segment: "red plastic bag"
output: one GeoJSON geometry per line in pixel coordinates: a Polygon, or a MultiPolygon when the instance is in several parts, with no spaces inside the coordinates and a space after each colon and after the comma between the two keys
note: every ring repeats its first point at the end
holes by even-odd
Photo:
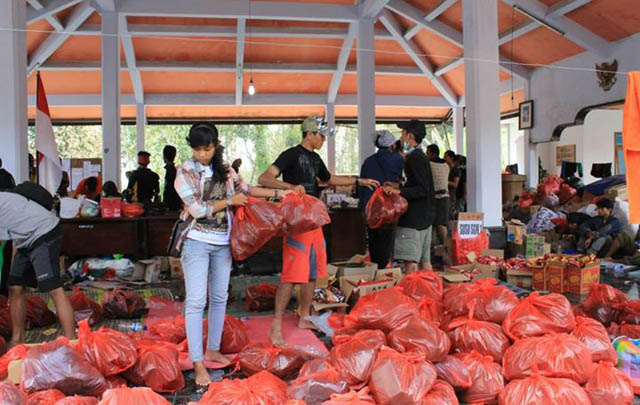
{"type": "Polygon", "coordinates": [[[567,184],[562,184],[562,185],[558,193],[559,201],[560,199],[560,204],[563,205],[570,201],[577,193],[576,189],[567,184]]]}
{"type": "Polygon", "coordinates": [[[463,390],[468,388],[471,386],[472,382],[471,376],[465,364],[458,358],[454,356],[446,356],[445,359],[435,364],[438,378],[448,383],[456,390],[463,390]]]}
{"type": "Polygon", "coordinates": [[[178,363],[179,355],[176,345],[167,342],[148,340],[142,340],[138,342],[138,358],[134,366],[124,372],[123,376],[136,385],[151,387],[155,392],[164,392],[171,393],[182,390],[185,384],[184,378],[178,363]]]}
{"type": "Polygon", "coordinates": [[[443,282],[440,276],[436,273],[432,271],[420,271],[406,275],[398,285],[402,292],[417,301],[426,296],[436,300],[441,300],[443,296],[443,282]]]}
{"type": "Polygon", "coordinates": [[[10,314],[10,310],[8,306],[0,307],[0,336],[7,338],[5,339],[10,339],[12,334],[12,323],[10,314]]]}
{"type": "Polygon", "coordinates": [[[418,316],[412,316],[407,318],[396,328],[389,333],[387,337],[390,346],[399,352],[414,352],[423,356],[428,360],[434,362],[443,360],[449,352],[451,348],[451,342],[447,334],[438,328],[437,325],[431,324],[418,316]]]}
{"type": "Polygon", "coordinates": [[[369,382],[369,387],[377,403],[381,405],[404,404],[419,404],[424,396],[429,392],[436,380],[436,371],[434,366],[424,360],[422,356],[412,353],[400,353],[390,348],[383,346],[374,365],[369,382]]]}
{"type": "Polygon", "coordinates": [[[57,317],[53,312],[49,310],[46,303],[42,298],[35,296],[28,296],[26,304],[26,328],[30,329],[34,327],[44,327],[49,326],[57,322],[57,317]]]}
{"type": "Polygon", "coordinates": [[[370,405],[375,404],[375,402],[369,393],[369,389],[370,388],[366,387],[361,390],[357,392],[353,390],[345,394],[333,394],[330,396],[330,400],[323,402],[322,405],[370,405]]]}
{"type": "Polygon", "coordinates": [[[27,396],[21,391],[13,384],[9,382],[0,382],[0,404],[13,405],[27,405],[27,396]]]}
{"type": "Polygon", "coordinates": [[[453,233],[451,242],[452,252],[452,258],[455,264],[458,265],[469,264],[469,260],[466,256],[473,252],[478,256],[481,256],[482,251],[489,248],[489,237],[485,231],[481,231],[476,237],[465,239],[461,238],[456,229],[453,233]]]}
{"type": "Polygon", "coordinates": [[[56,340],[31,348],[23,359],[21,371],[20,386],[23,391],[30,393],[50,389],[57,389],[68,395],[76,395],[99,396],[106,390],[106,382],[101,373],[88,362],[76,351],[69,347],[67,339],[61,337],[56,340]]]}
{"type": "Polygon", "coordinates": [[[468,303],[475,302],[474,318],[480,320],[501,324],[508,315],[518,304],[519,300],[516,294],[507,287],[496,285],[497,280],[488,278],[479,280],[472,283],[474,286],[464,297],[464,301],[468,303]]]}
{"type": "Polygon", "coordinates": [[[550,175],[545,178],[543,182],[538,185],[537,190],[537,194],[538,198],[543,199],[553,194],[557,194],[560,192],[561,186],[563,183],[563,179],[556,175],[550,175]]]}
{"type": "Polygon", "coordinates": [[[150,327],[149,331],[151,335],[158,336],[160,339],[170,343],[179,343],[186,339],[186,329],[184,316],[180,315],[173,318],[156,320],[150,327]]]}
{"type": "Polygon", "coordinates": [[[294,377],[304,363],[304,359],[297,350],[290,348],[283,348],[275,347],[268,343],[255,343],[247,346],[240,352],[239,357],[240,366],[245,374],[250,376],[261,371],[268,371],[278,377],[286,380],[294,377]]]}
{"type": "Polygon", "coordinates": [[[161,396],[149,388],[145,387],[136,387],[134,388],[116,388],[107,390],[102,397],[102,399],[99,403],[99,405],[135,405],[139,404],[152,405],[171,405],[171,403],[161,396]]]}
{"type": "Polygon", "coordinates": [[[615,338],[623,336],[633,339],[640,339],[640,325],[627,324],[624,322],[618,325],[614,321],[607,330],[611,338],[615,338]]]}
{"type": "Polygon", "coordinates": [[[625,322],[628,324],[640,325],[640,300],[631,300],[623,307],[621,312],[618,318],[618,322],[625,322]]]}
{"type": "Polygon", "coordinates": [[[406,199],[400,195],[389,195],[385,194],[381,186],[374,191],[365,208],[366,221],[369,228],[376,229],[381,227],[394,225],[398,220],[408,209],[408,203],[406,199]]]}
{"type": "Polygon", "coordinates": [[[445,382],[440,380],[436,380],[433,386],[429,392],[424,396],[420,405],[459,405],[459,401],[453,388],[449,384],[445,382]]]}
{"type": "Polygon", "coordinates": [[[240,320],[230,315],[226,315],[224,325],[221,341],[220,351],[223,353],[238,353],[249,343],[249,339],[247,333],[244,323],[240,320]]]}
{"type": "Polygon", "coordinates": [[[336,312],[332,312],[327,321],[330,327],[335,330],[339,329],[344,327],[344,314],[341,314],[336,312]]]}
{"type": "Polygon", "coordinates": [[[473,282],[471,283],[458,283],[450,285],[445,289],[442,302],[444,311],[449,314],[450,317],[458,317],[467,315],[469,311],[468,303],[466,300],[466,295],[475,288],[478,286],[473,282]]]}
{"type": "Polygon", "coordinates": [[[395,287],[365,295],[360,298],[350,313],[345,319],[352,320],[361,328],[376,329],[380,329],[387,333],[398,327],[407,318],[411,316],[419,316],[419,311],[416,302],[411,298],[402,293],[400,287],[395,287]]]}
{"type": "Polygon", "coordinates": [[[362,330],[353,335],[345,335],[336,337],[334,341],[334,346],[331,350],[329,358],[329,362],[334,366],[350,385],[355,386],[368,380],[380,348],[385,344],[386,340],[382,331],[378,330],[362,330]]]}
{"type": "Polygon", "coordinates": [[[104,293],[102,304],[104,311],[105,317],[116,319],[127,319],[140,318],[147,312],[146,303],[142,297],[137,292],[124,290],[118,288],[104,293]]]}
{"type": "Polygon", "coordinates": [[[535,194],[532,193],[528,191],[524,191],[526,192],[523,192],[519,199],[518,204],[520,208],[527,208],[534,204],[536,198],[535,194]]]}
{"type": "Polygon", "coordinates": [[[461,396],[462,402],[473,403],[481,402],[490,403],[495,403],[498,396],[504,387],[504,380],[501,371],[500,365],[494,362],[491,357],[482,355],[476,352],[458,354],[456,355],[465,365],[471,374],[472,384],[461,396]]]}
{"type": "Polygon", "coordinates": [[[591,404],[585,390],[572,380],[561,378],[551,378],[540,376],[536,376],[529,378],[515,380],[510,382],[500,394],[498,405],[584,405],[591,404]]]}
{"type": "Polygon", "coordinates": [[[273,310],[275,306],[275,299],[278,287],[278,285],[262,283],[260,284],[247,287],[246,292],[246,307],[248,311],[260,312],[273,310]]]}
{"type": "Polygon", "coordinates": [[[200,404],[213,405],[242,405],[273,404],[283,404],[286,400],[286,396],[287,384],[269,372],[262,371],[246,379],[224,380],[210,384],[208,389],[199,402],[200,404]]]}
{"type": "Polygon", "coordinates": [[[592,354],[592,358],[594,362],[605,361],[610,361],[614,364],[618,362],[618,357],[616,351],[613,347],[606,328],[599,322],[593,319],[585,317],[576,317],[576,326],[570,334],[574,336],[584,343],[592,354]]]}
{"type": "Polygon", "coordinates": [[[300,369],[298,376],[298,378],[309,376],[316,373],[324,371],[330,369],[334,369],[332,364],[326,360],[322,359],[314,359],[306,362],[303,365],[300,369]]]}
{"type": "Polygon", "coordinates": [[[127,382],[123,377],[119,376],[112,376],[110,377],[106,377],[106,385],[107,389],[109,389],[127,387],[127,382]]]}
{"type": "Polygon", "coordinates": [[[542,296],[537,292],[533,292],[518,304],[505,319],[502,325],[504,331],[512,340],[544,335],[548,333],[569,333],[575,326],[575,319],[571,305],[565,296],[558,294],[550,294],[542,296]]]}
{"type": "Polygon", "coordinates": [[[532,376],[532,365],[538,369],[541,376],[557,378],[569,378],[580,384],[584,384],[588,379],[593,371],[593,365],[591,353],[585,344],[573,336],[566,334],[553,334],[516,341],[514,345],[508,349],[503,358],[503,374],[506,379],[511,380],[525,378],[532,376]]]}
{"type": "Polygon", "coordinates": [[[104,376],[109,377],[120,373],[130,368],[136,363],[137,357],[137,351],[135,343],[130,337],[123,333],[107,328],[102,328],[98,331],[92,332],[89,327],[88,320],[85,319],[78,324],[78,343],[76,348],[88,362],[100,371],[104,376]]]}
{"type": "Polygon", "coordinates": [[[73,294],[69,297],[74,313],[76,323],[77,323],[84,319],[89,319],[89,324],[92,326],[99,324],[103,320],[104,312],[101,305],[90,299],[78,288],[74,286],[73,294]]]}
{"type": "Polygon", "coordinates": [[[615,368],[613,364],[605,361],[598,364],[595,368],[593,374],[585,386],[585,390],[588,396],[591,401],[591,405],[631,405],[634,400],[634,393],[630,378],[623,372],[615,368]]]}
{"type": "Polygon", "coordinates": [[[304,400],[309,404],[319,404],[329,399],[332,394],[343,394],[349,391],[348,384],[346,380],[332,367],[326,370],[314,373],[310,375],[298,378],[291,382],[287,390],[287,398],[292,399],[304,400]]]}
{"type": "Polygon", "coordinates": [[[500,363],[506,351],[511,345],[509,338],[504,334],[500,325],[491,322],[487,322],[474,319],[474,307],[475,303],[472,303],[472,307],[467,318],[458,318],[452,321],[447,327],[451,329],[450,336],[453,343],[453,347],[456,352],[466,353],[475,351],[482,355],[491,357],[495,362],[500,363]]]}
{"type": "Polygon", "coordinates": [[[285,230],[286,234],[297,234],[307,232],[321,227],[331,222],[325,204],[319,199],[307,194],[302,196],[296,193],[290,193],[284,197],[280,205],[281,210],[285,220],[285,230]]]}
{"type": "Polygon", "coordinates": [[[443,309],[441,300],[436,300],[429,297],[425,295],[418,303],[418,307],[420,312],[420,316],[427,321],[433,323],[440,324],[442,321],[443,313],[443,309]]]}
{"type": "Polygon", "coordinates": [[[6,379],[8,374],[8,368],[10,363],[15,360],[23,360],[30,348],[22,344],[20,344],[13,347],[6,352],[0,359],[0,380],[6,379]]]}
{"type": "Polygon", "coordinates": [[[94,397],[80,396],[71,396],[62,399],[55,403],[55,405],[98,405],[98,399],[94,397]]]}
{"type": "Polygon", "coordinates": [[[28,395],[27,402],[28,405],[48,405],[55,404],[59,400],[63,399],[66,397],[64,393],[59,390],[55,389],[50,389],[48,390],[40,391],[28,395]]]}
{"type": "Polygon", "coordinates": [[[233,224],[230,235],[231,251],[234,259],[240,261],[248,258],[256,252],[273,237],[277,235],[284,223],[284,219],[281,209],[276,205],[268,201],[252,197],[248,197],[247,205],[237,208],[233,220],[233,224]]]}
{"type": "Polygon", "coordinates": [[[580,305],[587,315],[597,320],[608,327],[612,322],[616,322],[623,311],[623,308],[627,306],[629,301],[625,294],[621,291],[605,284],[599,284],[592,287],[586,300],[580,305]]]}

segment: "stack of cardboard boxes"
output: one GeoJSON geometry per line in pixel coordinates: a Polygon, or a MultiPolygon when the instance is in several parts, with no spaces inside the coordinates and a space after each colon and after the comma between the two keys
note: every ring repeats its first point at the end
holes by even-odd
{"type": "Polygon", "coordinates": [[[542,261],[532,262],[531,268],[533,276],[533,282],[532,286],[534,290],[547,291],[554,293],[564,293],[566,292],[584,295],[588,294],[590,287],[600,282],[600,260],[591,261],[583,265],[577,264],[581,256],[555,255],[549,257],[547,262],[542,261]]]}

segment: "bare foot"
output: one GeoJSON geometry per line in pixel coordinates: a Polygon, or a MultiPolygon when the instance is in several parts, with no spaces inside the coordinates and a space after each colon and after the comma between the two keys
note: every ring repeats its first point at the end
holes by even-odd
{"type": "Polygon", "coordinates": [[[201,386],[208,386],[211,382],[209,374],[203,362],[194,362],[195,381],[196,385],[201,386]]]}
{"type": "Polygon", "coordinates": [[[228,364],[232,361],[231,360],[218,351],[211,350],[207,350],[204,356],[205,361],[210,361],[219,363],[224,364],[228,364]]]}
{"type": "Polygon", "coordinates": [[[299,329],[308,329],[317,330],[317,328],[312,322],[305,320],[301,318],[299,321],[298,326],[299,329]]]}
{"type": "Polygon", "coordinates": [[[287,346],[282,333],[282,327],[280,322],[275,321],[271,324],[269,333],[272,344],[277,347],[283,347],[287,346]]]}

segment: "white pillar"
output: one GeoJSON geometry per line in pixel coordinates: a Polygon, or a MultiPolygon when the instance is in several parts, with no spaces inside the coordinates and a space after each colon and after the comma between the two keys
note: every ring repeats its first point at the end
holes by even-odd
{"type": "Polygon", "coordinates": [[[25,29],[26,13],[26,3],[22,1],[6,1],[0,1],[0,27],[5,28],[0,31],[0,53],[3,57],[0,67],[0,93],[0,156],[4,168],[12,174],[18,183],[28,180],[29,176],[28,169],[27,102],[26,74],[27,70],[26,34],[25,29]]]}
{"type": "MultiPolygon", "coordinates": [[[[524,134],[524,142],[525,148],[524,152],[526,181],[526,188],[534,188],[538,185],[539,169],[539,160],[538,145],[531,142],[531,129],[523,130],[524,134]]],[[[526,79],[524,86],[524,99],[527,100],[531,99],[530,90],[530,81],[526,79]]]]}
{"type": "Polygon", "coordinates": [[[328,168],[331,173],[334,174],[336,173],[336,152],[335,148],[336,144],[335,133],[336,128],[335,121],[335,106],[332,102],[326,105],[325,114],[325,118],[327,122],[329,127],[333,132],[335,136],[329,136],[327,140],[327,148],[328,168]]]}
{"type": "Polygon", "coordinates": [[[103,11],[101,16],[102,20],[102,116],[103,142],[103,181],[114,181],[120,187],[121,144],[120,95],[120,53],[119,20],[116,12],[103,11]]]}
{"type": "Polygon", "coordinates": [[[497,0],[463,0],[463,39],[464,43],[467,138],[467,191],[469,210],[484,213],[485,226],[501,226],[501,148],[499,96],[500,92],[499,79],[498,31],[497,0]]]}
{"type": "Polygon", "coordinates": [[[358,106],[359,151],[359,164],[361,166],[366,158],[375,152],[375,147],[370,140],[372,135],[375,131],[375,75],[374,46],[374,21],[371,19],[360,19],[358,23],[357,50],[357,62],[358,92],[357,96],[358,106]]]}
{"type": "Polygon", "coordinates": [[[136,147],[138,152],[145,150],[145,140],[146,136],[145,132],[146,128],[146,118],[145,105],[138,103],[136,106],[136,147]]]}
{"type": "Polygon", "coordinates": [[[465,151],[464,132],[464,107],[453,107],[453,116],[452,114],[453,122],[453,136],[455,144],[453,150],[458,154],[464,155],[465,151]]]}

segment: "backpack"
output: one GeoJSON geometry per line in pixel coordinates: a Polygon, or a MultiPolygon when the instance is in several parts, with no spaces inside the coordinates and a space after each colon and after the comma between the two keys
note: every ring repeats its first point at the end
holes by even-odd
{"type": "Polygon", "coordinates": [[[47,210],[47,211],[51,211],[53,209],[54,201],[53,197],[45,188],[38,184],[29,181],[25,181],[17,186],[11,191],[37,203],[47,210]]]}

